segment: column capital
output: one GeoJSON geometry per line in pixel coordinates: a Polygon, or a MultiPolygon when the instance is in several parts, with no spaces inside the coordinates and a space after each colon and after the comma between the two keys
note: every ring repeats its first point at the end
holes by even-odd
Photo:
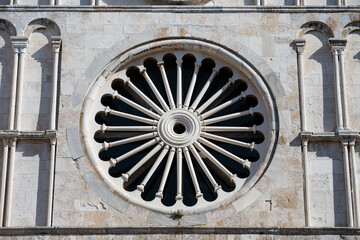
{"type": "Polygon", "coordinates": [[[343,138],[342,137],[341,142],[343,146],[348,146],[349,142],[349,139],[347,138],[343,138]]]}
{"type": "Polygon", "coordinates": [[[351,146],[355,146],[356,140],[355,138],[351,138],[349,141],[349,145],[351,146]]]}
{"type": "Polygon", "coordinates": [[[309,140],[306,138],[305,138],[300,141],[302,141],[302,145],[305,147],[309,145],[308,144],[309,140]]]}
{"type": "Polygon", "coordinates": [[[332,51],[342,52],[345,49],[347,41],[346,39],[340,39],[330,38],[328,41],[329,47],[330,47],[332,51]]]}
{"type": "Polygon", "coordinates": [[[305,39],[295,39],[295,42],[297,50],[298,53],[302,54],[304,50],[305,44],[306,43],[305,39]]]}
{"type": "Polygon", "coordinates": [[[52,36],[51,38],[51,42],[53,49],[53,51],[58,53],[60,49],[61,42],[62,40],[60,36],[52,36]]]}
{"type": "Polygon", "coordinates": [[[28,41],[28,37],[20,36],[11,36],[10,38],[14,52],[19,53],[17,52],[24,53],[25,53],[28,41]]]}
{"type": "Polygon", "coordinates": [[[56,145],[57,141],[57,138],[56,137],[52,137],[51,139],[50,137],[50,141],[51,145],[56,145]]]}
{"type": "Polygon", "coordinates": [[[12,147],[16,147],[17,137],[11,137],[9,140],[9,146],[12,147]]]}
{"type": "Polygon", "coordinates": [[[10,142],[9,139],[10,138],[3,138],[3,143],[4,147],[9,147],[10,142]]]}

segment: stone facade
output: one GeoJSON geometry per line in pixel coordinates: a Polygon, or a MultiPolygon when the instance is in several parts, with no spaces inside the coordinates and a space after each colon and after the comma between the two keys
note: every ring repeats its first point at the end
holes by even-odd
{"type": "MultiPolygon", "coordinates": [[[[22,235],[11,231],[12,226],[28,229],[35,226],[72,227],[80,228],[95,227],[181,227],[200,226],[206,229],[221,227],[225,230],[212,236],[222,239],[236,239],[237,235],[227,235],[226,229],[272,227],[301,229],[305,227],[354,227],[354,232],[360,225],[360,164],[359,131],[360,103],[358,95],[360,87],[360,9],[357,0],[347,0],[345,5],[336,1],[308,0],[305,7],[301,2],[268,0],[257,4],[270,6],[256,7],[257,1],[206,1],[193,6],[178,6],[165,4],[149,6],[153,1],[73,1],[51,2],[57,6],[49,6],[47,1],[9,1],[0,1],[0,108],[1,204],[1,222],[7,235],[22,235]],[[93,83],[111,68],[111,63],[129,49],[162,39],[173,38],[214,43],[232,52],[251,65],[271,91],[277,113],[278,134],[271,160],[255,184],[231,201],[224,202],[215,209],[198,213],[186,214],[179,219],[172,220],[171,214],[156,212],[129,202],[113,193],[96,174],[85,152],[81,131],[80,119],[85,98],[93,83]]],[[[241,238],[258,239],[260,232],[249,233],[241,238]]],[[[334,233],[313,232],[314,236],[320,233],[325,238],[332,238],[334,233]]],[[[181,237],[196,238],[200,232],[187,233],[181,237]]],[[[160,232],[151,237],[161,236],[165,239],[174,237],[160,232]]],[[[343,235],[355,235],[351,230],[343,235]]],[[[282,235],[293,235],[288,231],[282,235]]],[[[123,238],[131,237],[131,232],[123,238]]]]}

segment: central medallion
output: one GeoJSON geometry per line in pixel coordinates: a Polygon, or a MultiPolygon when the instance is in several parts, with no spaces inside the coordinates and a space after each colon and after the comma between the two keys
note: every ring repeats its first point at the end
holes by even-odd
{"type": "Polygon", "coordinates": [[[200,121],[197,116],[189,110],[181,109],[173,109],[166,112],[160,119],[158,125],[158,132],[161,139],[167,144],[173,147],[185,147],[190,145],[200,137],[201,127],[200,121]]]}

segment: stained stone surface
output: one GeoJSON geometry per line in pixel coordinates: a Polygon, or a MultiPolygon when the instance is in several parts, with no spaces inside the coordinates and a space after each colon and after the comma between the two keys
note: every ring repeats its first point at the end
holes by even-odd
{"type": "MultiPolygon", "coordinates": [[[[320,23],[330,29],[335,39],[344,38],[348,40],[344,53],[345,86],[350,131],[343,139],[359,139],[360,98],[360,27],[360,6],[344,7],[344,12],[331,7],[307,12],[303,8],[288,10],[277,8],[273,11],[251,10],[244,8],[221,11],[219,6],[234,7],[256,4],[250,1],[206,1],[195,10],[174,6],[154,11],[153,6],[146,6],[152,1],[101,1],[102,8],[94,10],[82,1],[64,1],[62,6],[35,9],[28,5],[37,5],[38,1],[23,0],[24,6],[0,8],[0,23],[4,20],[14,25],[18,36],[23,36],[30,22],[37,19],[49,19],[60,28],[62,41],[59,70],[57,116],[57,137],[53,213],[53,227],[107,227],[163,226],[244,227],[290,227],[301,228],[305,226],[304,199],[304,174],[301,141],[301,115],[300,111],[297,52],[294,40],[303,37],[306,42],[303,58],[305,89],[306,130],[326,137],[310,138],[308,148],[310,208],[311,227],[349,227],[348,220],[343,151],[341,140],[337,133],[336,91],[333,58],[328,42],[328,37],[315,27],[301,37],[302,26],[307,23],[320,23]],[[251,192],[247,197],[239,193],[238,200],[221,205],[217,209],[199,214],[186,215],[179,220],[173,220],[169,214],[152,211],[128,202],[109,189],[96,174],[85,154],[80,132],[80,116],[85,96],[95,80],[115,57],[127,50],[147,41],[173,37],[196,38],[217,43],[239,55],[253,67],[270,87],[277,109],[279,129],[278,142],[271,161],[261,182],[252,189],[244,189],[244,193],[251,192]],[[343,37],[342,32],[353,23],[354,31],[343,37]],[[134,8],[125,8],[130,3],[144,8],[138,11],[134,8]],[[111,10],[111,4],[125,6],[123,10],[119,8],[111,10]],[[77,8],[65,6],[82,5],[77,8]]],[[[17,142],[15,157],[15,167],[11,227],[27,227],[46,225],[50,148],[49,138],[30,140],[25,137],[17,142]]],[[[49,128],[53,55],[51,43],[51,32],[47,26],[41,26],[30,34],[24,64],[24,80],[23,93],[23,100],[20,131],[43,131],[49,128]]],[[[9,33],[0,25],[0,134],[2,140],[8,127],[8,122],[13,55],[9,33]]],[[[195,234],[175,235],[159,234],[148,239],[214,239],[216,236],[195,234]]],[[[220,234],[215,239],[263,239],[262,235],[242,235],[220,234]]],[[[357,140],[355,148],[356,168],[353,172],[360,178],[360,150],[357,140]]],[[[337,2],[321,0],[308,0],[309,5],[333,5],[337,2]]],[[[266,235],[270,239],[303,239],[302,236],[284,236],[266,235]]],[[[340,236],[328,235],[319,236],[313,235],[307,239],[340,239],[340,236]]],[[[139,235],[123,235],[119,239],[141,239],[139,235]]],[[[283,5],[284,1],[268,0],[268,5],[283,5]]],[[[0,171],[2,168],[4,147],[0,146],[0,171]]],[[[72,236],[77,239],[87,239],[88,236],[72,236]]],[[[346,239],[359,239],[356,235],[346,239]]],[[[357,4],[356,0],[347,4],[357,4]]],[[[98,236],[93,239],[102,239],[98,236]]]]}

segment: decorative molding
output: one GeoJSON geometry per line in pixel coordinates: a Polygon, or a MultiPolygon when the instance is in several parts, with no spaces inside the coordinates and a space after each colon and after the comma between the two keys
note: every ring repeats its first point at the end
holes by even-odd
{"type": "Polygon", "coordinates": [[[340,50],[341,52],[345,49],[347,41],[347,39],[340,39],[330,38],[328,41],[328,43],[332,51],[337,51],[339,54],[340,50]]]}
{"type": "Polygon", "coordinates": [[[12,36],[10,37],[12,45],[12,46],[15,52],[25,53],[28,41],[28,37],[18,36],[12,36]]]}
{"type": "Polygon", "coordinates": [[[338,235],[343,237],[348,235],[351,236],[360,236],[360,228],[335,227],[301,228],[261,227],[247,227],[239,228],[217,227],[139,227],[60,227],[40,227],[6,228],[1,228],[0,236],[20,236],[49,235],[53,236],[78,235],[124,235],[167,234],[172,235],[177,234],[190,234],[211,235],[215,234],[228,235],[238,235],[242,234],[251,235],[272,236],[270,235],[283,236],[281,235],[294,236],[299,235],[300,237],[306,235],[306,236],[313,235],[338,235]]]}
{"type": "Polygon", "coordinates": [[[193,4],[198,4],[202,2],[207,2],[211,0],[206,1],[202,0],[149,0],[149,2],[157,3],[170,4],[182,5],[193,4]]]}
{"type": "Polygon", "coordinates": [[[172,12],[176,11],[178,13],[238,13],[257,12],[280,13],[322,13],[326,12],[333,13],[360,13],[360,7],[356,6],[305,6],[248,6],[242,7],[202,6],[178,6],[176,5],[170,6],[100,6],[92,7],[94,6],[65,6],[63,5],[54,7],[50,5],[34,6],[26,6],[20,5],[18,6],[8,6],[5,8],[0,8],[0,12],[172,12]]]}
{"type": "Polygon", "coordinates": [[[358,132],[347,131],[331,132],[314,133],[312,132],[304,131],[300,133],[301,140],[302,139],[308,139],[308,140],[313,142],[330,141],[339,141],[344,138],[347,138],[360,139],[360,133],[358,132]]]}
{"type": "Polygon", "coordinates": [[[15,131],[7,130],[5,131],[0,131],[0,139],[12,138],[16,137],[18,139],[41,140],[45,140],[52,139],[57,137],[57,131],[52,130],[42,131],[15,131]]]}

